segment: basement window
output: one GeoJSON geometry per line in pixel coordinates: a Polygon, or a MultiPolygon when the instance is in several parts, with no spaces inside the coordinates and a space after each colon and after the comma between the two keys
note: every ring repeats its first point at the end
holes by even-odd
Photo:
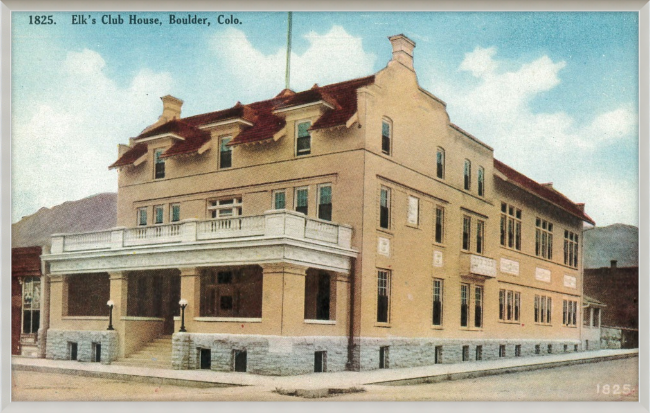
{"type": "Polygon", "coordinates": [[[247,372],[247,354],[246,350],[233,350],[233,370],[236,372],[247,372]]]}
{"type": "Polygon", "coordinates": [[[314,372],[326,372],[326,366],[327,352],[325,351],[316,351],[315,353],[314,372]]]}
{"type": "Polygon", "coordinates": [[[199,363],[200,369],[207,369],[207,370],[211,369],[211,350],[209,349],[203,348],[199,348],[199,363]]]}

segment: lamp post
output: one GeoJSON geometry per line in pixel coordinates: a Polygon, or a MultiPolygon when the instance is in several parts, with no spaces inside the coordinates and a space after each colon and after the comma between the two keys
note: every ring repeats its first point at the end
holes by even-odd
{"type": "Polygon", "coordinates": [[[110,299],[107,303],[107,304],[109,307],[109,325],[107,329],[108,330],[114,330],[112,323],[112,315],[114,304],[115,303],[111,300],[110,299]]]}
{"type": "Polygon", "coordinates": [[[179,303],[181,310],[181,326],[179,332],[186,332],[185,326],[184,323],[184,318],[185,308],[187,307],[188,303],[186,299],[181,299],[179,302],[179,303]]]}

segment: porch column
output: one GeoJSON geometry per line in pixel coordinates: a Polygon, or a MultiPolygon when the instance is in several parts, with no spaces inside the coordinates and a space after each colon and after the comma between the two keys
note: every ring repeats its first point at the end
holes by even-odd
{"type": "Polygon", "coordinates": [[[65,275],[47,275],[49,294],[48,302],[49,310],[48,312],[49,324],[48,328],[51,327],[56,329],[61,327],[62,317],[67,314],[67,303],[68,299],[67,294],[67,281],[65,275]]]}
{"type": "Polygon", "coordinates": [[[41,283],[40,310],[40,324],[38,332],[38,358],[46,358],[46,350],[47,330],[49,329],[50,319],[50,276],[44,273],[40,278],[41,283]]]}
{"type": "MultiPolygon", "coordinates": [[[[180,268],[180,295],[181,299],[185,299],[188,303],[185,309],[185,326],[188,332],[192,332],[192,326],[194,323],[194,317],[200,317],[200,301],[201,297],[200,292],[200,268],[192,267],[187,268],[180,268]]],[[[181,322],[180,320],[174,322],[174,333],[178,332],[180,328],[181,322]]]]}
{"type": "Polygon", "coordinates": [[[593,307],[590,306],[589,309],[589,323],[588,327],[591,328],[593,325],[594,310],[593,307]]]}
{"type": "MultiPolygon", "coordinates": [[[[114,306],[112,314],[113,318],[113,327],[118,334],[119,346],[119,357],[125,357],[126,341],[125,323],[121,318],[127,315],[128,293],[128,273],[121,271],[117,272],[109,272],[110,288],[110,300],[114,301],[114,306]]],[[[99,303],[102,305],[106,306],[106,303],[99,303]]],[[[106,308],[107,313],[110,311],[106,308]]]]}
{"type": "Polygon", "coordinates": [[[271,334],[284,335],[300,335],[304,322],[304,312],[305,280],[307,267],[287,264],[264,264],[263,269],[263,284],[262,317],[263,324],[268,328],[271,334]]]}
{"type": "Polygon", "coordinates": [[[331,283],[331,287],[337,292],[332,296],[334,297],[331,303],[330,315],[330,319],[335,319],[337,323],[346,324],[349,322],[349,306],[350,284],[349,274],[335,273],[334,277],[336,284],[331,283]],[[332,311],[336,311],[335,318],[332,311]]]}

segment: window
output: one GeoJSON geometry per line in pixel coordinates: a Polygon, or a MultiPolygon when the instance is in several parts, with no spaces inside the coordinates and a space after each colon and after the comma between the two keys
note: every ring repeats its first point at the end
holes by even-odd
{"type": "Polygon", "coordinates": [[[209,201],[208,210],[212,218],[228,218],[242,215],[242,198],[229,198],[227,199],[213,200],[209,201]]]}
{"type": "Polygon", "coordinates": [[[536,218],[536,244],[535,251],[536,255],[550,260],[552,259],[553,237],[552,230],[553,232],[553,224],[543,219],[536,218]]]}
{"type": "Polygon", "coordinates": [[[311,126],[311,121],[304,122],[298,123],[297,130],[297,156],[306,155],[311,154],[311,138],[309,130],[311,126]]]}
{"type": "Polygon", "coordinates": [[[232,148],[228,144],[232,139],[232,137],[224,137],[220,139],[220,146],[219,144],[220,149],[219,168],[222,169],[230,168],[232,165],[232,148]]]}
{"type": "Polygon", "coordinates": [[[385,323],[389,322],[390,291],[390,272],[386,270],[378,270],[378,288],[377,311],[377,322],[385,323]]]}
{"type": "Polygon", "coordinates": [[[225,317],[258,318],[262,316],[262,272],[244,268],[235,270],[210,268],[202,270],[200,278],[200,299],[198,303],[200,317],[225,317]]]}
{"type": "Polygon", "coordinates": [[[436,206],[435,215],[436,213],[435,220],[435,243],[443,243],[444,239],[444,208],[440,207],[441,206],[436,206]]]}
{"type": "Polygon", "coordinates": [[[515,357],[520,357],[521,355],[521,345],[515,345],[515,357]]]}
{"type": "Polygon", "coordinates": [[[534,302],[534,319],[535,323],[546,324],[550,324],[551,322],[552,304],[551,297],[545,296],[535,295],[534,302]]]}
{"type": "Polygon", "coordinates": [[[389,346],[381,346],[379,350],[379,368],[381,369],[385,369],[389,368],[389,346]]]}
{"type": "Polygon", "coordinates": [[[553,350],[553,348],[552,344],[548,344],[547,346],[547,350],[548,354],[552,354],[553,350]]]}
{"type": "Polygon", "coordinates": [[[471,223],[471,217],[465,215],[464,217],[463,215],[463,224],[462,245],[462,249],[468,251],[470,248],[471,223]]]}
{"type": "Polygon", "coordinates": [[[475,327],[480,328],[482,327],[482,319],[483,297],[483,288],[479,286],[475,286],[475,292],[474,309],[475,307],[474,321],[475,327]]]}
{"type": "Polygon", "coordinates": [[[157,224],[161,224],[163,223],[164,209],[162,205],[156,205],[158,206],[154,206],[154,223],[157,224]]]}
{"type": "Polygon", "coordinates": [[[442,356],[443,347],[441,346],[435,346],[435,359],[434,363],[437,364],[442,364],[443,361],[442,356]]]}
{"type": "Polygon", "coordinates": [[[306,215],[308,214],[308,188],[297,188],[295,191],[295,210],[302,213],[306,215]]]}
{"type": "Polygon", "coordinates": [[[484,186],[484,168],[479,166],[478,171],[478,195],[482,197],[484,194],[485,189],[484,186]]]}
{"type": "Polygon", "coordinates": [[[315,354],[314,363],[314,372],[326,372],[326,366],[327,352],[325,351],[317,351],[313,354],[315,354]]]}
{"type": "Polygon", "coordinates": [[[504,345],[499,345],[499,357],[504,358],[502,357],[506,357],[506,346],[504,345]]]}
{"type": "Polygon", "coordinates": [[[461,327],[468,327],[469,309],[469,284],[461,284],[461,319],[460,323],[461,327]]]}
{"type": "Polygon", "coordinates": [[[137,225],[140,226],[146,226],[147,224],[147,209],[148,208],[144,207],[143,208],[139,208],[137,211],[137,225]]]}
{"type": "Polygon", "coordinates": [[[280,190],[282,191],[275,191],[273,194],[273,208],[276,209],[285,209],[286,205],[286,194],[284,190],[280,190]]]}
{"type": "Polygon", "coordinates": [[[165,161],[161,156],[164,151],[164,149],[157,149],[154,153],[154,178],[156,179],[160,179],[165,177],[165,161]]]}
{"type": "Polygon", "coordinates": [[[200,365],[200,369],[211,369],[211,349],[201,348],[199,350],[198,348],[200,359],[199,361],[200,365]]]}
{"type": "Polygon", "coordinates": [[[515,207],[502,202],[501,207],[500,236],[500,241],[501,245],[509,248],[513,248],[517,250],[521,250],[521,209],[515,207]]]}
{"type": "Polygon", "coordinates": [[[564,230],[564,264],[574,267],[578,268],[578,235],[570,231],[564,230]]]}
{"type": "Polygon", "coordinates": [[[463,347],[462,345],[462,361],[469,361],[469,347],[468,345],[464,345],[463,347]]]}
{"type": "Polygon", "coordinates": [[[443,299],[443,280],[438,279],[434,279],[433,284],[433,305],[432,324],[435,326],[442,326],[443,299]]]}
{"type": "Polygon", "coordinates": [[[445,153],[444,149],[440,148],[437,148],[436,159],[436,177],[440,179],[444,179],[445,175],[445,153]]]}
{"type": "Polygon", "coordinates": [[[563,325],[570,326],[576,326],[577,312],[577,306],[578,302],[573,300],[563,300],[563,325]]]}
{"type": "Polygon", "coordinates": [[[40,278],[36,277],[28,277],[23,278],[22,287],[22,334],[37,334],[40,324],[40,301],[41,285],[40,278]]]}
{"type": "Polygon", "coordinates": [[[476,246],[476,251],[479,255],[484,253],[484,232],[485,222],[481,220],[477,220],[476,246]]]}
{"type": "Polygon", "coordinates": [[[176,203],[177,204],[171,204],[170,207],[170,221],[173,222],[178,222],[180,219],[180,204],[176,203]]]}
{"type": "Polygon", "coordinates": [[[466,190],[470,190],[471,188],[471,163],[470,161],[466,159],[464,163],[464,189],[466,190]]]}
{"type": "Polygon", "coordinates": [[[247,372],[247,354],[246,350],[233,350],[233,370],[236,372],[247,372]]]}
{"type": "Polygon", "coordinates": [[[514,322],[520,322],[520,309],[521,305],[520,298],[520,292],[509,290],[501,289],[499,292],[499,320],[503,321],[514,322]]]}
{"type": "Polygon", "coordinates": [[[535,347],[535,354],[540,354],[541,352],[541,346],[538,344],[536,344],[535,347]]]}
{"type": "Polygon", "coordinates": [[[411,225],[417,226],[419,223],[419,199],[415,197],[409,196],[408,199],[407,223],[411,225]]]}
{"type": "Polygon", "coordinates": [[[564,344],[563,349],[565,353],[568,352],[568,345],[566,344],[564,344]]]}
{"type": "Polygon", "coordinates": [[[391,154],[391,137],[392,131],[391,124],[387,121],[384,120],[382,123],[382,153],[389,155],[391,154]]]}
{"type": "Polygon", "coordinates": [[[380,191],[380,227],[383,228],[388,229],[390,225],[390,189],[382,187],[380,191]]]}
{"type": "Polygon", "coordinates": [[[319,185],[318,200],[318,218],[323,220],[332,221],[332,189],[331,185],[319,185]]]}
{"type": "Polygon", "coordinates": [[[478,345],[477,347],[476,345],[475,358],[478,361],[482,360],[482,345],[478,345]]]}

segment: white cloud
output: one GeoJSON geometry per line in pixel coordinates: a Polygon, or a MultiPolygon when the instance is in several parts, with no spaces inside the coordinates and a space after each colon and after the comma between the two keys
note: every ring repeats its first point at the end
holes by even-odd
{"type": "Polygon", "coordinates": [[[13,107],[12,150],[12,190],[13,200],[12,222],[34,212],[41,207],[50,207],[69,200],[78,199],[104,191],[116,191],[116,175],[106,169],[115,160],[117,155],[116,143],[126,143],[128,137],[133,136],[150,123],[154,122],[161,112],[161,102],[153,98],[168,93],[172,83],[169,73],[155,73],[147,69],[140,70],[126,87],[121,87],[105,73],[106,63],[99,53],[86,49],[79,52],[70,50],[62,59],[59,71],[52,74],[51,85],[55,98],[45,98],[39,101],[25,102],[18,107],[13,107]]]}
{"type": "MultiPolygon", "coordinates": [[[[291,52],[291,88],[296,91],[310,88],[314,83],[325,84],[346,80],[371,74],[376,56],[363,50],[361,38],[356,38],[348,34],[341,26],[333,26],[330,31],[322,35],[315,32],[308,33],[305,37],[311,45],[301,55],[291,52]]],[[[282,48],[271,54],[266,54],[255,48],[242,31],[233,28],[229,28],[211,38],[212,48],[219,57],[220,61],[241,84],[240,91],[246,94],[273,96],[284,88],[286,56],[286,50],[282,48]]]]}

